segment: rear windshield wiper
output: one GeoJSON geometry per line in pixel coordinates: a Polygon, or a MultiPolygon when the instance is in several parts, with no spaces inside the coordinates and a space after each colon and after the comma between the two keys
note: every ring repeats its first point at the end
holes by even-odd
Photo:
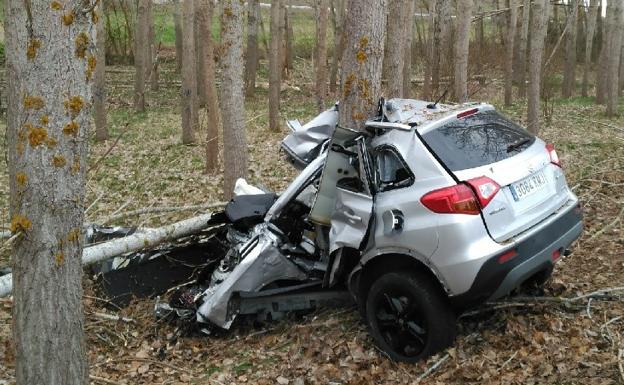
{"type": "Polygon", "coordinates": [[[530,142],[531,140],[530,136],[525,138],[521,139],[511,144],[507,147],[507,153],[508,153],[530,142]]]}

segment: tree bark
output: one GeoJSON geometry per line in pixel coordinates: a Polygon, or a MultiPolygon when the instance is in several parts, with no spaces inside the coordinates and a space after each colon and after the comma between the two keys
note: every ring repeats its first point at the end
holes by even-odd
{"type": "Polygon", "coordinates": [[[96,27],[96,63],[93,88],[93,96],[95,128],[96,132],[94,137],[97,142],[109,139],[109,135],[107,123],[106,98],[105,75],[105,69],[106,65],[105,61],[106,55],[105,48],[106,38],[106,34],[104,26],[104,14],[102,4],[98,8],[100,17],[98,19],[96,27]]]}
{"type": "Polygon", "coordinates": [[[91,13],[77,13],[71,17],[67,10],[84,8],[82,0],[64,1],[64,10],[53,9],[47,1],[8,0],[4,2],[5,14],[6,67],[8,92],[7,127],[11,230],[15,234],[20,234],[13,246],[12,268],[13,276],[13,340],[16,352],[15,374],[18,385],[85,385],[89,383],[85,348],[81,257],[83,246],[81,232],[84,216],[85,177],[88,135],[91,118],[91,82],[96,60],[94,49],[95,29],[91,13]]]}
{"type": "Polygon", "coordinates": [[[609,15],[607,12],[607,21],[605,21],[602,30],[602,37],[601,48],[598,61],[598,69],[596,72],[596,104],[605,104],[607,99],[608,79],[608,63],[610,35],[612,31],[608,24],[609,15]]]}
{"type": "Polygon", "coordinates": [[[451,4],[451,0],[434,0],[434,6],[435,20],[433,38],[433,60],[431,64],[432,70],[432,81],[431,83],[432,93],[437,94],[439,90],[439,86],[441,74],[449,74],[448,68],[452,65],[452,51],[448,46],[452,47],[451,34],[451,17],[450,12],[451,4]],[[442,58],[444,58],[444,66],[442,63],[442,58]]]}
{"type": "Polygon", "coordinates": [[[206,94],[207,130],[206,144],[205,148],[206,152],[206,173],[215,173],[218,169],[218,137],[221,126],[221,120],[217,95],[215,65],[214,54],[214,41],[212,35],[212,23],[215,5],[213,0],[200,0],[200,33],[204,37],[203,64],[205,72],[204,82],[203,86],[206,94]]]}
{"type": "Polygon", "coordinates": [[[405,51],[407,47],[408,35],[409,11],[411,0],[390,0],[388,8],[388,18],[387,29],[386,44],[383,65],[383,76],[386,81],[386,90],[385,95],[389,98],[398,97],[402,97],[403,93],[403,75],[405,63],[405,51]]]}
{"type": "Polygon", "coordinates": [[[221,34],[222,44],[225,50],[221,59],[222,79],[224,85],[221,89],[221,107],[224,116],[229,117],[223,120],[224,164],[224,195],[227,200],[232,196],[236,179],[247,177],[247,149],[245,129],[245,115],[240,111],[244,111],[243,52],[243,2],[239,0],[223,0],[224,9],[221,18],[221,34]]]}
{"type": "Polygon", "coordinates": [[[294,68],[294,60],[295,54],[293,45],[294,43],[294,33],[293,26],[291,20],[290,10],[287,6],[285,9],[285,39],[285,68],[287,71],[287,78],[291,74],[294,68]]]}
{"type": "Polygon", "coordinates": [[[530,18],[530,8],[531,0],[523,0],[522,15],[522,27],[519,35],[518,54],[515,60],[514,59],[515,65],[516,81],[518,88],[518,96],[522,98],[526,97],[526,72],[527,54],[530,18]]]}
{"type": "Polygon", "coordinates": [[[149,28],[148,27],[148,14],[149,0],[138,0],[136,23],[135,42],[134,58],[135,64],[135,82],[134,105],[135,112],[145,112],[146,99],[145,92],[145,79],[149,61],[147,57],[149,28]]]}
{"type": "Polygon", "coordinates": [[[592,58],[593,42],[596,28],[598,5],[598,0],[590,0],[589,8],[586,14],[587,17],[585,48],[585,53],[583,74],[582,89],[581,93],[583,97],[588,97],[589,71],[591,66],[592,58]]]}
{"type": "Polygon", "coordinates": [[[548,11],[548,0],[534,0],[531,6],[531,37],[529,55],[529,71],[528,94],[527,125],[528,130],[534,134],[538,135],[539,131],[540,95],[544,43],[547,31],[548,11]]]}
{"type": "Polygon", "coordinates": [[[436,59],[435,50],[435,41],[437,18],[435,11],[436,5],[436,0],[429,0],[427,3],[427,9],[429,14],[428,23],[428,30],[426,42],[426,47],[424,77],[422,96],[423,100],[430,100],[432,97],[432,87],[433,67],[436,59]]]}
{"type": "Polygon", "coordinates": [[[158,62],[154,21],[153,12],[153,6],[152,1],[150,1],[148,11],[148,46],[147,57],[148,59],[147,78],[150,84],[150,89],[153,91],[158,91],[159,87],[159,81],[158,62]]]}
{"type": "Polygon", "coordinates": [[[513,68],[514,60],[513,56],[514,50],[514,41],[516,34],[517,10],[517,0],[507,0],[507,6],[510,10],[507,15],[507,24],[506,43],[505,50],[506,48],[505,63],[505,81],[504,100],[505,106],[511,106],[513,98],[513,68]]]}
{"type": "Polygon", "coordinates": [[[289,75],[288,70],[288,57],[290,53],[288,52],[289,44],[288,27],[287,23],[288,15],[288,0],[280,0],[280,10],[279,29],[280,43],[280,57],[281,79],[288,79],[289,75]]]}
{"type": "Polygon", "coordinates": [[[609,22],[608,26],[609,30],[609,38],[607,43],[608,49],[608,84],[607,89],[608,95],[606,112],[608,117],[612,117],[618,115],[619,89],[619,72],[620,56],[622,44],[622,37],[624,20],[623,5],[621,0],[617,1],[611,1],[607,2],[607,13],[609,22]]]}
{"type": "Polygon", "coordinates": [[[182,132],[182,144],[189,144],[195,141],[194,135],[197,130],[198,123],[197,100],[196,58],[194,33],[195,19],[195,0],[184,0],[183,5],[183,21],[182,25],[183,37],[182,74],[181,96],[182,132]]]}
{"type": "Polygon", "coordinates": [[[259,0],[248,0],[248,20],[246,66],[245,65],[246,73],[245,81],[246,89],[246,96],[251,97],[254,95],[255,91],[256,78],[258,63],[258,34],[259,20],[261,17],[259,0]]]}
{"type": "Polygon", "coordinates": [[[316,48],[315,62],[316,66],[316,91],[317,107],[320,113],[325,110],[325,106],[327,94],[327,28],[329,8],[329,0],[317,0],[316,4],[318,14],[316,36],[317,43],[316,48]]]}
{"type": "Polygon", "coordinates": [[[335,93],[337,88],[337,82],[339,65],[343,50],[345,36],[343,32],[343,27],[345,19],[345,7],[344,0],[332,0],[332,20],[334,36],[334,49],[332,57],[329,85],[331,93],[335,93]]]}
{"type": "Polygon", "coordinates": [[[457,29],[455,51],[455,98],[461,103],[466,102],[468,97],[467,92],[468,68],[470,29],[473,4],[473,0],[463,0],[457,2],[457,29]]]}
{"type": "Polygon", "coordinates": [[[197,101],[198,111],[200,107],[205,107],[206,99],[206,88],[204,87],[205,79],[204,53],[205,45],[205,37],[202,32],[200,24],[202,23],[202,8],[203,0],[197,0],[194,21],[194,31],[195,47],[196,67],[197,101]]]}
{"type": "Polygon", "coordinates": [[[281,88],[281,57],[280,16],[281,0],[273,0],[271,3],[271,12],[270,30],[271,40],[270,45],[271,47],[269,59],[270,74],[269,83],[269,123],[271,131],[279,131],[280,126],[279,119],[280,94],[281,88]]]}
{"type": "Polygon", "coordinates": [[[573,95],[576,81],[576,63],[577,57],[576,53],[577,47],[578,10],[578,0],[570,0],[571,12],[568,16],[570,18],[567,22],[565,54],[565,62],[562,87],[562,98],[568,98],[573,95]]]}
{"type": "Polygon", "coordinates": [[[365,121],[376,114],[377,101],[380,96],[382,64],[386,29],[386,0],[361,0],[350,2],[346,30],[347,40],[342,60],[343,66],[341,84],[341,97],[339,113],[339,122],[341,126],[359,130],[363,130],[365,121]]]}
{"type": "Polygon", "coordinates": [[[176,72],[180,74],[182,69],[183,53],[183,42],[182,21],[180,0],[173,0],[174,4],[174,10],[173,15],[175,35],[176,59],[176,72]]]}
{"type": "Polygon", "coordinates": [[[412,62],[413,58],[412,53],[413,49],[414,21],[415,6],[416,0],[410,0],[406,9],[407,16],[406,33],[406,46],[404,52],[402,82],[402,93],[401,97],[406,98],[411,98],[411,84],[412,62]]]}

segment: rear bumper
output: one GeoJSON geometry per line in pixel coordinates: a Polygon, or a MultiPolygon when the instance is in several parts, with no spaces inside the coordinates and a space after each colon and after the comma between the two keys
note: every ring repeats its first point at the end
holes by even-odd
{"type": "Polygon", "coordinates": [[[498,255],[487,260],[480,269],[470,289],[466,292],[450,298],[455,305],[462,308],[474,306],[486,301],[499,298],[507,294],[531,277],[538,273],[552,268],[554,264],[553,253],[557,249],[561,254],[582,234],[582,214],[579,206],[575,205],[546,226],[513,246],[518,255],[504,263],[498,263],[498,255]]]}

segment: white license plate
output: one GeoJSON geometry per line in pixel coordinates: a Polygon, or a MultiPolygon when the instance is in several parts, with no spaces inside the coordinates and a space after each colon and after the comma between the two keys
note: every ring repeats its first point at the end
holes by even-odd
{"type": "Polygon", "coordinates": [[[547,181],[544,174],[542,171],[535,173],[520,181],[510,185],[510,189],[515,201],[519,201],[533,194],[542,189],[547,185],[547,181]]]}

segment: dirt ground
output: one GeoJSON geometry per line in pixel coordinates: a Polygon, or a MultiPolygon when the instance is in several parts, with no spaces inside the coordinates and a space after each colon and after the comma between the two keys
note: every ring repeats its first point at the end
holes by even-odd
{"type": "MultiPolygon", "coordinates": [[[[172,325],[156,322],[152,315],[154,300],[141,300],[120,311],[110,310],[91,288],[89,277],[85,277],[86,332],[93,383],[110,384],[410,384],[414,383],[447,384],[481,383],[538,384],[624,384],[624,307],[618,290],[589,299],[563,300],[599,290],[624,286],[624,270],[622,222],[624,195],[624,119],[605,119],[602,108],[594,106],[591,98],[577,98],[567,101],[551,99],[541,136],[556,145],[570,185],[582,200],[586,230],[570,256],[561,259],[540,300],[507,299],[505,303],[490,305],[459,317],[460,332],[455,346],[421,363],[410,365],[393,363],[375,348],[355,309],[323,311],[301,318],[258,326],[240,324],[224,336],[175,338],[172,325]],[[103,320],[96,313],[120,314],[133,322],[103,320]]],[[[145,207],[195,205],[221,201],[221,175],[204,175],[202,138],[207,124],[203,117],[198,145],[182,146],[177,100],[179,79],[170,63],[164,65],[160,91],[150,93],[148,114],[135,115],[131,108],[131,67],[108,67],[107,80],[111,86],[109,122],[113,138],[105,143],[91,143],[86,207],[88,220],[99,224],[110,215],[145,207]]],[[[250,157],[249,180],[280,192],[297,172],[280,158],[279,143],[287,131],[285,125],[278,134],[268,131],[266,89],[260,87],[255,98],[247,101],[246,112],[250,157]]],[[[310,62],[298,60],[296,70],[283,91],[282,118],[310,119],[315,112],[310,62]]],[[[14,362],[10,334],[11,299],[0,299],[0,384],[12,384],[14,362]]],[[[196,214],[193,210],[171,214],[130,217],[114,224],[156,226],[196,214]]],[[[8,221],[8,190],[5,157],[0,160],[0,226],[8,221]]],[[[499,103],[502,93],[500,81],[489,79],[486,87],[474,94],[473,99],[499,103]]],[[[526,106],[521,102],[503,110],[521,123],[526,106]]],[[[0,266],[8,264],[7,250],[0,257],[0,266]]],[[[4,135],[0,135],[0,147],[5,150],[4,135]]]]}

